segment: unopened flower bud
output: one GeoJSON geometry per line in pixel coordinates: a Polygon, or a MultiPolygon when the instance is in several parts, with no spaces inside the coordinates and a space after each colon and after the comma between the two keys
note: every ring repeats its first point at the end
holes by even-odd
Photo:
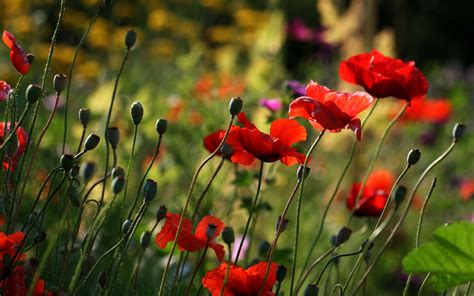
{"type": "Polygon", "coordinates": [[[278,265],[276,275],[277,282],[281,283],[285,279],[287,272],[287,268],[283,265],[278,265]]]}
{"type": "Polygon", "coordinates": [[[167,213],[167,207],[163,205],[161,206],[160,206],[156,212],[156,218],[158,222],[165,218],[167,213]]]}
{"type": "Polygon", "coordinates": [[[153,200],[156,196],[157,190],[157,184],[154,180],[148,179],[147,179],[145,183],[143,188],[144,196],[145,201],[149,202],[153,200]]]}
{"type": "Polygon", "coordinates": [[[40,97],[41,97],[42,90],[40,86],[36,84],[30,84],[27,88],[26,92],[26,96],[28,103],[32,103],[30,104],[37,102],[40,97]]]}
{"type": "Polygon", "coordinates": [[[87,162],[82,164],[80,170],[79,174],[81,178],[85,181],[87,181],[91,179],[94,174],[96,165],[95,164],[94,162],[87,162]]]}
{"type": "Polygon", "coordinates": [[[406,187],[402,185],[398,185],[395,190],[394,195],[394,199],[395,203],[399,204],[403,202],[407,193],[407,189],[406,187]]]}
{"type": "Polygon", "coordinates": [[[342,227],[339,231],[337,235],[331,238],[333,246],[339,246],[346,242],[351,236],[352,232],[352,230],[346,227],[342,227]]]}
{"type": "Polygon", "coordinates": [[[206,229],[206,237],[209,242],[212,238],[213,239],[217,229],[217,225],[210,223],[208,225],[206,229]]]}
{"type": "Polygon", "coordinates": [[[79,174],[80,170],[80,166],[78,164],[74,164],[70,171],[71,172],[69,172],[72,177],[77,177],[79,174]]]}
{"type": "Polygon", "coordinates": [[[46,232],[42,231],[40,232],[34,236],[34,240],[33,238],[34,244],[38,244],[43,242],[46,238],[47,236],[46,232]]]}
{"type": "Polygon", "coordinates": [[[82,125],[85,127],[87,126],[90,120],[90,116],[91,114],[90,109],[86,108],[80,108],[78,114],[79,119],[82,125]]]}
{"type": "Polygon", "coordinates": [[[125,182],[125,178],[122,176],[118,176],[114,178],[112,182],[112,189],[113,193],[117,195],[118,194],[121,192],[124,187],[125,182]]]}
{"type": "Polygon", "coordinates": [[[235,235],[232,227],[228,227],[228,226],[224,228],[221,235],[224,242],[228,245],[230,245],[234,243],[235,239],[235,235]]]}
{"type": "Polygon", "coordinates": [[[107,287],[108,281],[108,277],[107,272],[104,271],[100,273],[98,279],[99,284],[102,289],[105,289],[107,287]]]}
{"type": "Polygon", "coordinates": [[[310,284],[310,286],[309,284],[305,290],[304,295],[305,296],[318,296],[319,292],[319,288],[314,284],[310,284]]]}
{"type": "Polygon", "coordinates": [[[267,254],[271,246],[270,243],[264,240],[262,240],[259,245],[259,253],[260,257],[266,257],[267,254]]]}
{"type": "Polygon", "coordinates": [[[229,107],[230,114],[233,116],[235,116],[241,112],[243,104],[243,102],[240,97],[235,97],[230,100],[229,107]]]}
{"type": "Polygon", "coordinates": [[[283,221],[281,216],[279,216],[276,224],[275,231],[281,233],[287,228],[289,221],[287,218],[283,219],[283,221]]]}
{"type": "Polygon", "coordinates": [[[33,54],[29,53],[27,55],[27,59],[29,64],[32,65],[35,60],[35,56],[33,54]]]}
{"type": "Polygon", "coordinates": [[[310,169],[309,167],[306,167],[305,171],[304,168],[304,165],[302,164],[300,165],[299,166],[297,172],[297,176],[298,180],[302,180],[303,179],[303,175],[304,175],[304,179],[305,178],[309,175],[310,169]],[[303,173],[303,169],[304,170],[304,173],[303,173]]]}
{"type": "Polygon", "coordinates": [[[53,86],[55,90],[58,94],[62,92],[65,89],[67,81],[67,76],[63,74],[56,74],[53,79],[53,86]]]}
{"type": "Polygon", "coordinates": [[[464,134],[466,127],[466,125],[460,123],[456,123],[454,127],[453,128],[452,132],[452,136],[455,142],[456,142],[462,138],[464,134]]]}
{"type": "Polygon", "coordinates": [[[137,38],[137,33],[133,30],[128,30],[125,37],[125,44],[128,50],[129,50],[135,45],[137,38]]]}
{"type": "Polygon", "coordinates": [[[90,134],[86,139],[84,145],[84,149],[85,151],[89,151],[95,149],[98,145],[100,141],[100,137],[98,135],[94,134],[90,134]]]}
{"type": "Polygon", "coordinates": [[[117,127],[109,127],[107,130],[107,140],[110,144],[112,148],[112,149],[116,149],[119,142],[120,137],[119,130],[117,127]]]}
{"type": "Polygon", "coordinates": [[[419,160],[421,156],[421,151],[420,153],[419,149],[411,149],[408,154],[407,157],[407,161],[408,165],[415,165],[419,160]]]}
{"type": "Polygon", "coordinates": [[[143,250],[147,248],[149,245],[151,238],[151,233],[148,231],[146,231],[142,233],[140,239],[140,243],[143,250]]]}
{"type": "Polygon", "coordinates": [[[122,167],[118,166],[113,168],[111,173],[112,177],[112,178],[121,177],[125,177],[125,171],[122,167]]]}
{"type": "Polygon", "coordinates": [[[132,225],[132,221],[129,219],[127,219],[123,222],[122,227],[122,234],[127,234],[130,229],[130,228],[132,225]]]}
{"type": "Polygon", "coordinates": [[[62,168],[66,171],[69,171],[74,165],[75,164],[74,155],[70,154],[63,154],[60,159],[60,163],[62,168]]]}
{"type": "Polygon", "coordinates": [[[67,195],[70,201],[72,206],[78,208],[80,207],[82,203],[81,200],[81,196],[78,190],[77,186],[72,185],[67,188],[67,195]]]}
{"type": "Polygon", "coordinates": [[[144,113],[144,109],[141,103],[137,101],[131,105],[130,111],[132,119],[134,125],[138,125],[141,121],[143,117],[144,113]]]}
{"type": "Polygon", "coordinates": [[[167,132],[168,124],[166,119],[165,119],[158,119],[156,122],[156,130],[157,132],[160,136],[167,132]]]}

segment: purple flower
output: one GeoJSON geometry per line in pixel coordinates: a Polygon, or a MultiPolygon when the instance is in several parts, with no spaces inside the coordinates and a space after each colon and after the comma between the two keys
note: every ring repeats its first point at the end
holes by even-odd
{"type": "Polygon", "coordinates": [[[288,87],[293,91],[294,95],[298,97],[302,96],[306,96],[306,86],[298,81],[294,80],[292,80],[287,82],[288,87]]]}
{"type": "Polygon", "coordinates": [[[4,81],[0,80],[0,101],[4,101],[8,99],[8,97],[9,93],[12,89],[10,85],[4,81]]]}
{"type": "MultiPolygon", "coordinates": [[[[237,255],[238,250],[243,237],[239,235],[235,238],[235,242],[232,249],[232,261],[234,261],[237,255]]],[[[239,259],[245,258],[249,245],[249,241],[246,237],[245,240],[243,242],[241,252],[239,256],[239,259]]]]}
{"type": "Polygon", "coordinates": [[[272,112],[276,112],[282,109],[283,105],[280,99],[276,98],[262,98],[259,102],[261,106],[265,107],[266,108],[272,112]]]}

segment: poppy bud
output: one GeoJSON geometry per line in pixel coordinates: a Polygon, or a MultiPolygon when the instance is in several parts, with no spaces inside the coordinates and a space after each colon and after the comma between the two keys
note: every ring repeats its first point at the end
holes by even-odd
{"type": "Polygon", "coordinates": [[[40,98],[42,91],[42,90],[40,86],[36,84],[30,84],[27,88],[26,92],[26,96],[28,103],[35,103],[40,98]]]}
{"type": "Polygon", "coordinates": [[[415,165],[419,160],[421,156],[421,151],[420,153],[419,149],[411,149],[408,154],[407,157],[407,161],[408,165],[415,165]]]}
{"type": "Polygon", "coordinates": [[[63,74],[56,74],[54,77],[53,82],[53,86],[55,90],[58,94],[62,92],[65,89],[67,80],[67,76],[63,74]]]}
{"type": "Polygon", "coordinates": [[[87,181],[91,179],[94,174],[95,170],[95,166],[96,167],[94,162],[87,162],[83,164],[82,163],[79,174],[81,178],[85,181],[87,181]]]}
{"type": "Polygon", "coordinates": [[[105,289],[107,287],[108,281],[108,276],[106,272],[104,271],[100,273],[98,279],[99,284],[102,289],[105,289]]]}
{"type": "Polygon", "coordinates": [[[75,163],[74,156],[71,154],[63,154],[60,159],[60,163],[62,168],[66,171],[68,171],[73,167],[75,163]]]}
{"type": "Polygon", "coordinates": [[[137,101],[138,102],[134,102],[131,106],[130,111],[132,119],[134,125],[138,125],[141,121],[143,117],[144,111],[143,107],[141,103],[137,101]]]}
{"type": "Polygon", "coordinates": [[[143,188],[144,196],[145,201],[148,202],[152,201],[156,196],[157,190],[157,184],[154,180],[148,179],[147,179],[145,183],[143,188]]]}
{"type": "Polygon", "coordinates": [[[107,130],[107,139],[110,144],[112,148],[112,149],[116,149],[120,138],[119,129],[116,127],[109,127],[107,130]]]}
{"type": "Polygon", "coordinates": [[[262,257],[266,257],[267,254],[271,246],[270,243],[264,240],[263,239],[260,243],[259,248],[259,255],[262,257]]]}
{"type": "Polygon", "coordinates": [[[84,149],[85,151],[89,151],[95,149],[98,145],[100,141],[100,137],[98,135],[94,134],[90,134],[86,139],[84,145],[84,149]]]}
{"type": "Polygon", "coordinates": [[[282,222],[282,216],[279,216],[276,224],[275,231],[281,233],[287,228],[289,221],[288,219],[284,218],[282,222]]]}
{"type": "Polygon", "coordinates": [[[402,185],[398,185],[396,189],[395,188],[394,199],[395,203],[399,204],[402,203],[405,198],[407,192],[407,188],[406,187],[402,185]]]}
{"type": "Polygon", "coordinates": [[[206,229],[206,237],[209,242],[214,236],[216,232],[217,228],[217,226],[215,224],[209,223],[206,229]]]}
{"type": "Polygon", "coordinates": [[[339,246],[346,242],[350,237],[352,233],[352,230],[346,227],[344,227],[340,229],[337,235],[332,237],[332,242],[333,246],[339,246]]]}
{"type": "Polygon", "coordinates": [[[33,64],[34,60],[35,60],[35,56],[33,54],[29,53],[28,52],[27,57],[28,62],[30,65],[33,64]]]}
{"type": "Polygon", "coordinates": [[[42,231],[38,233],[37,233],[34,238],[34,240],[33,238],[34,244],[38,244],[43,242],[46,238],[47,236],[46,232],[42,231]]]}
{"type": "Polygon", "coordinates": [[[167,207],[163,205],[159,207],[156,213],[156,218],[158,222],[165,218],[167,213],[167,207]]]}
{"type": "Polygon", "coordinates": [[[287,268],[283,265],[278,265],[276,275],[277,282],[281,283],[285,278],[287,273],[287,268]]]}
{"type": "MultiPolygon", "coordinates": [[[[19,146],[18,142],[17,133],[15,132],[11,134],[11,136],[10,140],[7,144],[5,154],[7,158],[12,159],[16,154],[19,146]]],[[[3,133],[3,130],[2,131],[3,133]]]]}
{"type": "Polygon", "coordinates": [[[137,39],[137,35],[135,31],[133,30],[128,30],[125,37],[125,44],[128,50],[130,50],[135,44],[137,39]]]}
{"type": "Polygon", "coordinates": [[[111,173],[112,177],[112,178],[121,177],[125,177],[125,171],[122,167],[118,166],[113,168],[111,173]]]}
{"type": "Polygon", "coordinates": [[[81,199],[80,194],[76,186],[72,185],[68,187],[67,192],[67,196],[68,196],[70,201],[71,201],[72,206],[79,208],[81,205],[81,199]]]}
{"type": "Polygon", "coordinates": [[[243,105],[243,101],[239,98],[241,97],[235,97],[230,100],[229,107],[230,114],[233,116],[235,116],[240,113],[243,105]]]}
{"type": "Polygon", "coordinates": [[[148,231],[146,231],[142,233],[140,239],[140,243],[143,250],[145,250],[149,245],[151,238],[151,233],[148,231]]]}
{"type": "Polygon", "coordinates": [[[224,228],[222,232],[222,238],[224,242],[228,245],[230,245],[234,243],[235,239],[235,235],[232,227],[228,227],[228,226],[224,228]]]}
{"type": "Polygon", "coordinates": [[[465,131],[466,127],[464,124],[456,123],[452,131],[452,136],[455,142],[456,142],[462,138],[465,131]]]}
{"type": "Polygon", "coordinates": [[[122,190],[124,186],[125,182],[125,178],[122,176],[118,176],[114,178],[112,182],[112,190],[114,194],[119,194],[122,190]]]}
{"type": "MultiPolygon", "coordinates": [[[[297,176],[298,180],[302,180],[303,178],[303,173],[304,165],[299,165],[297,172],[297,176]]],[[[306,178],[309,174],[310,170],[309,166],[308,168],[307,166],[304,174],[304,178],[306,178]]]]}
{"type": "Polygon", "coordinates": [[[165,119],[158,119],[156,122],[156,130],[157,132],[160,136],[166,133],[168,127],[167,120],[165,119]]]}
{"type": "Polygon", "coordinates": [[[304,295],[305,296],[318,296],[319,292],[319,288],[314,284],[310,284],[310,286],[309,284],[305,290],[304,295]]]}
{"type": "Polygon", "coordinates": [[[85,128],[88,124],[90,119],[91,112],[90,114],[90,109],[86,108],[80,108],[78,114],[81,123],[85,128]]]}
{"type": "Polygon", "coordinates": [[[72,177],[77,177],[79,174],[80,170],[80,166],[76,164],[74,164],[70,171],[71,172],[69,172],[72,177]]]}
{"type": "Polygon", "coordinates": [[[123,222],[122,227],[122,234],[127,234],[130,229],[130,228],[132,225],[132,221],[129,219],[127,219],[123,222]]]}
{"type": "Polygon", "coordinates": [[[226,143],[224,143],[220,150],[221,154],[223,158],[227,158],[230,157],[233,152],[233,148],[229,145],[226,143]]]}

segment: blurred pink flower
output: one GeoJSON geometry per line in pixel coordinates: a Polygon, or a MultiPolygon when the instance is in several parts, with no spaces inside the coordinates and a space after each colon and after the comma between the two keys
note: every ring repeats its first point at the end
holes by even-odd
{"type": "MultiPolygon", "coordinates": [[[[235,261],[235,259],[237,255],[238,250],[242,240],[242,236],[238,235],[240,236],[236,236],[234,246],[233,244],[232,253],[232,261],[235,261]]],[[[249,245],[249,241],[246,237],[243,243],[241,251],[239,257],[239,259],[241,259],[245,258],[245,256],[248,250],[249,245]]]]}
{"type": "Polygon", "coordinates": [[[8,99],[8,95],[9,93],[12,89],[10,85],[4,81],[2,80],[0,80],[0,101],[6,101],[8,99]]]}
{"type": "Polygon", "coordinates": [[[273,112],[276,112],[282,109],[283,105],[280,99],[276,98],[262,98],[259,102],[261,106],[262,106],[273,112]]]}

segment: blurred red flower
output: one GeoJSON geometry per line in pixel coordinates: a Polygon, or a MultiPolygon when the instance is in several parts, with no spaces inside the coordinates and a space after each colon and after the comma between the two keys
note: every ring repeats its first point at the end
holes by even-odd
{"type": "Polygon", "coordinates": [[[409,106],[406,110],[402,117],[402,121],[421,121],[430,123],[439,124],[447,122],[451,116],[452,110],[452,106],[451,102],[447,99],[426,100],[424,97],[420,97],[411,101],[409,106]]]}
{"type": "MultiPolygon", "coordinates": [[[[203,138],[204,147],[211,153],[213,153],[219,146],[225,134],[225,130],[219,129],[209,134],[203,138]]],[[[221,153],[219,150],[216,155],[221,155],[221,153]]]]}
{"type": "MultiPolygon", "coordinates": [[[[267,262],[261,262],[246,269],[244,269],[240,266],[230,265],[228,279],[223,292],[223,296],[254,296],[258,294],[263,284],[264,287],[260,295],[265,296],[276,295],[271,290],[276,282],[276,276],[277,264],[272,263],[265,283],[264,282],[264,278],[267,266],[267,262]]],[[[218,267],[206,273],[202,280],[202,284],[204,288],[208,289],[212,296],[219,296],[224,282],[227,267],[229,263],[223,263],[218,267]]]]}
{"type": "Polygon", "coordinates": [[[462,199],[467,201],[468,200],[474,197],[474,179],[467,179],[469,180],[465,180],[461,181],[460,188],[460,195],[462,199]]]}
{"type": "Polygon", "coordinates": [[[2,38],[5,44],[10,50],[10,59],[13,65],[18,72],[22,74],[26,74],[30,68],[30,64],[26,53],[21,46],[16,44],[16,39],[11,33],[7,31],[3,31],[2,38]]]}
{"type": "MultiPolygon", "coordinates": [[[[28,136],[26,130],[19,126],[17,130],[18,148],[14,156],[12,157],[10,165],[9,166],[9,161],[5,159],[3,161],[3,169],[7,170],[8,168],[12,171],[14,170],[17,164],[18,158],[25,152],[28,139],[28,136]]],[[[4,135],[4,128],[5,130],[4,122],[0,122],[0,144],[3,143],[4,135]]],[[[8,133],[10,127],[10,123],[8,123],[7,126],[6,130],[8,135],[8,133]]]]}
{"type": "MultiPolygon", "coordinates": [[[[27,283],[27,279],[33,277],[28,273],[23,266],[19,265],[14,268],[12,273],[7,277],[2,295],[7,296],[23,296],[27,295],[28,289],[27,283]]],[[[34,296],[53,295],[49,292],[45,295],[45,281],[39,278],[37,281],[32,295],[34,296]]]]}
{"type": "Polygon", "coordinates": [[[0,80],[0,101],[4,101],[8,99],[8,95],[9,93],[12,89],[10,85],[4,81],[2,80],[0,80]]]}
{"type": "Polygon", "coordinates": [[[332,132],[339,132],[341,129],[346,128],[353,130],[356,135],[357,140],[361,140],[361,122],[357,115],[369,107],[375,98],[364,92],[344,93],[333,91],[326,87],[312,81],[306,86],[306,96],[299,97],[290,104],[289,113],[289,117],[302,117],[308,119],[311,124],[317,129],[327,129],[332,132]]]}
{"type": "MultiPolygon", "coordinates": [[[[386,170],[378,170],[371,173],[362,192],[362,194],[358,202],[358,206],[354,212],[355,216],[364,216],[375,217],[379,216],[382,212],[391,189],[394,183],[394,177],[392,173],[386,170]]],[[[351,191],[347,199],[347,208],[352,211],[355,206],[357,196],[361,188],[361,184],[357,183],[352,185],[351,191]]]]}
{"type": "MultiPolygon", "coordinates": [[[[192,223],[189,219],[183,218],[182,225],[177,243],[180,250],[191,252],[197,251],[203,249],[207,246],[212,249],[213,249],[219,261],[222,261],[225,253],[223,245],[215,242],[214,240],[221,232],[224,227],[224,223],[216,217],[209,215],[207,215],[199,222],[194,233],[192,233],[192,223]],[[215,226],[215,230],[209,240],[207,237],[206,231],[207,232],[210,225],[215,226]]],[[[179,222],[181,216],[179,214],[167,213],[165,223],[161,230],[156,236],[155,242],[159,248],[165,248],[168,242],[172,242],[175,239],[179,222]]]]}
{"type": "Polygon", "coordinates": [[[8,254],[11,258],[15,255],[17,251],[17,246],[18,248],[21,244],[21,243],[24,238],[24,233],[19,231],[12,234],[6,235],[5,233],[1,232],[0,233],[0,269],[4,268],[3,267],[3,260],[4,256],[8,254]]]}
{"type": "Polygon", "coordinates": [[[299,163],[303,163],[305,159],[305,155],[298,153],[296,149],[290,146],[296,143],[305,140],[307,135],[306,129],[295,120],[287,119],[277,119],[271,123],[270,134],[263,133],[259,130],[251,123],[243,112],[238,114],[238,120],[245,127],[234,126],[232,127],[227,140],[227,144],[233,148],[233,154],[230,160],[235,163],[239,163],[243,165],[251,165],[256,158],[264,162],[274,162],[279,160],[286,165],[293,165],[299,163]]]}
{"type": "Polygon", "coordinates": [[[374,49],[369,53],[364,53],[353,56],[346,61],[341,62],[339,69],[339,75],[344,81],[362,86],[371,95],[378,98],[382,98],[391,96],[409,101],[415,98],[426,95],[428,87],[427,80],[421,71],[415,67],[415,61],[405,62],[399,59],[388,57],[374,49]]]}

